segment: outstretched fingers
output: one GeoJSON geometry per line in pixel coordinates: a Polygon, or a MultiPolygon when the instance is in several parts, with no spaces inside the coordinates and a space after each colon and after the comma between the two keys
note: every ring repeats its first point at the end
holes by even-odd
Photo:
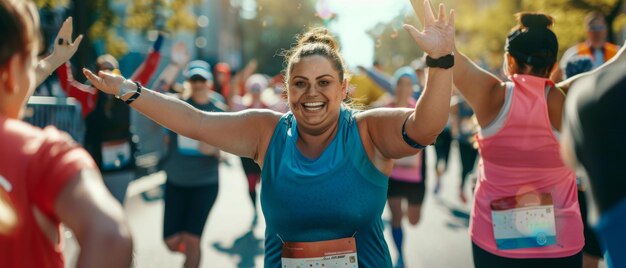
{"type": "MultiPolygon", "coordinates": [[[[85,68],[82,69],[83,73],[86,77],[95,87],[100,89],[101,88],[103,84],[102,80],[104,80],[101,77],[97,76],[92,72],[89,70],[85,68]]],[[[99,75],[103,75],[103,73],[99,71],[99,75]]]]}
{"type": "Polygon", "coordinates": [[[439,6],[439,12],[437,21],[441,23],[446,23],[446,16],[445,5],[442,3],[440,3],[439,6]]]}
{"type": "Polygon", "coordinates": [[[73,23],[72,25],[73,20],[71,16],[64,21],[58,35],[63,38],[71,38],[73,30],[73,23]]]}
{"type": "Polygon", "coordinates": [[[83,35],[82,34],[80,35],[72,42],[70,46],[72,47],[74,53],[77,50],[79,45],[83,39],[83,35]]]}
{"type": "Polygon", "coordinates": [[[456,10],[452,9],[450,11],[448,22],[448,26],[450,26],[454,27],[455,23],[455,11],[456,10]]]}
{"type": "Polygon", "coordinates": [[[424,17],[425,25],[430,25],[435,23],[435,18],[434,14],[432,10],[431,4],[429,0],[425,0],[423,4],[424,6],[424,17]]]}
{"type": "Polygon", "coordinates": [[[421,46],[423,42],[424,34],[424,33],[420,31],[416,28],[413,26],[408,24],[404,24],[403,27],[411,36],[418,45],[421,46]]]}

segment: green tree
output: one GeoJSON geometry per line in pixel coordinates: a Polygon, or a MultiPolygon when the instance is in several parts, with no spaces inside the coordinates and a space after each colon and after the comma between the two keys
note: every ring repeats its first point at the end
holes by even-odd
{"type": "Polygon", "coordinates": [[[585,38],[585,34],[583,22],[586,14],[592,10],[600,11],[606,16],[610,31],[610,36],[614,36],[615,32],[611,29],[621,29],[625,24],[625,16],[620,12],[624,0],[558,0],[544,1],[522,0],[495,0],[491,1],[479,0],[457,0],[454,7],[457,11],[457,47],[470,57],[484,60],[494,69],[502,64],[505,40],[507,35],[516,23],[514,13],[525,11],[538,11],[548,13],[555,18],[554,30],[559,39],[560,54],[569,47],[585,38]]]}
{"type": "Polygon", "coordinates": [[[567,2],[571,7],[582,10],[595,10],[599,11],[604,14],[607,22],[610,42],[616,42],[615,27],[623,26],[624,22],[623,15],[621,20],[618,18],[623,14],[623,10],[624,0],[605,0],[597,1],[571,0],[567,2]]]}
{"type": "Polygon", "coordinates": [[[282,55],[283,51],[289,49],[296,41],[295,36],[312,26],[318,26],[322,24],[322,20],[316,16],[315,5],[315,0],[256,0],[256,16],[251,19],[241,18],[241,35],[243,46],[243,54],[244,62],[254,59],[258,60],[259,72],[271,75],[279,73],[283,68],[283,59],[282,55]]]}
{"type": "Polygon", "coordinates": [[[50,8],[55,9],[61,7],[67,7],[68,3],[69,5],[69,0],[34,0],[33,2],[35,3],[38,8],[50,8]]]}
{"type": "Polygon", "coordinates": [[[194,8],[201,4],[201,0],[137,0],[130,3],[127,9],[127,17],[125,21],[125,26],[133,29],[137,29],[145,32],[146,31],[155,29],[164,30],[171,32],[182,31],[194,31],[197,27],[197,18],[192,12],[194,8]]]}
{"type": "Polygon", "coordinates": [[[367,31],[368,35],[375,41],[375,50],[374,57],[383,67],[387,73],[392,73],[400,67],[410,64],[410,62],[422,56],[423,52],[415,43],[411,36],[402,28],[403,24],[420,25],[418,18],[414,16],[412,10],[402,10],[400,14],[388,22],[380,23],[367,31]]]}

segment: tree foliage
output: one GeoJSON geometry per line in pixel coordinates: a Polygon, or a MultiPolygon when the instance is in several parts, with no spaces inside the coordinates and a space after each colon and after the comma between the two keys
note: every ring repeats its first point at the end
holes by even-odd
{"type": "Polygon", "coordinates": [[[596,10],[601,12],[607,17],[607,21],[613,26],[609,29],[621,29],[625,24],[625,16],[619,12],[615,13],[615,10],[620,10],[623,0],[558,0],[544,1],[522,0],[493,0],[486,4],[484,0],[458,0],[455,5],[457,12],[457,47],[470,57],[484,60],[494,69],[502,64],[504,45],[507,35],[516,24],[514,14],[523,11],[536,11],[548,13],[556,19],[553,29],[559,39],[559,47],[560,53],[576,43],[585,39],[584,18],[589,11],[596,10]]]}
{"type": "Polygon", "coordinates": [[[421,24],[416,16],[414,16],[412,10],[404,10],[397,16],[390,21],[385,23],[379,23],[367,32],[370,37],[375,41],[375,58],[385,70],[388,73],[392,73],[400,67],[408,65],[414,60],[422,56],[423,52],[416,44],[410,35],[402,28],[403,24],[410,24],[419,27],[421,24]]]}
{"type": "Polygon", "coordinates": [[[51,8],[53,9],[65,7],[69,4],[69,0],[35,0],[33,1],[38,8],[51,8]]]}
{"type": "Polygon", "coordinates": [[[143,31],[152,30],[156,28],[160,30],[165,30],[170,32],[183,31],[194,31],[197,27],[197,18],[192,11],[196,7],[201,4],[202,0],[137,0],[132,2],[128,5],[127,12],[127,17],[125,22],[125,26],[133,29],[137,29],[143,31]]]}
{"type": "Polygon", "coordinates": [[[241,19],[244,61],[248,61],[254,58],[258,61],[259,71],[270,75],[279,73],[283,68],[283,61],[282,52],[290,48],[296,41],[295,36],[300,33],[306,31],[309,27],[322,24],[322,20],[316,17],[315,4],[315,0],[257,0],[256,16],[252,19],[241,19]]]}
{"type": "MultiPolygon", "coordinates": [[[[456,26],[457,32],[456,43],[459,50],[471,57],[484,63],[491,68],[498,68],[502,64],[505,40],[507,35],[516,24],[514,13],[525,11],[536,11],[548,13],[555,18],[554,30],[559,39],[559,48],[561,53],[571,46],[585,39],[584,18],[589,11],[596,10],[604,14],[609,25],[610,36],[616,36],[615,29],[623,29],[626,22],[622,7],[624,0],[554,0],[546,1],[524,0],[446,0],[433,2],[433,7],[442,2],[456,10],[456,26]]],[[[389,22],[381,23],[368,31],[376,43],[375,57],[384,65],[388,72],[408,62],[413,58],[421,54],[401,28],[401,23],[410,23],[414,25],[419,25],[417,17],[413,15],[413,11],[402,10],[398,16],[389,22]]],[[[417,12],[423,12],[421,5],[416,5],[417,12]]],[[[618,37],[613,39],[620,44],[618,37]]],[[[422,1],[413,0],[417,3],[422,1]]]]}

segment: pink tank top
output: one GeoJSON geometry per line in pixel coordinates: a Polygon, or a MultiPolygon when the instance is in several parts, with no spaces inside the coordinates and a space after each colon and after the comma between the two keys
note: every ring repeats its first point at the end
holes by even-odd
{"type": "Polygon", "coordinates": [[[583,228],[577,197],[577,190],[574,172],[565,166],[560,157],[559,142],[553,133],[548,113],[545,91],[546,85],[553,85],[551,81],[540,77],[525,75],[515,75],[511,78],[514,86],[510,111],[501,130],[495,134],[485,138],[477,136],[481,158],[478,168],[478,178],[470,223],[470,235],[473,242],[481,248],[495,255],[510,258],[557,258],[570,256],[579,252],[584,245],[583,228]]]}
{"type": "Polygon", "coordinates": [[[422,152],[411,156],[396,160],[393,168],[390,175],[390,179],[407,182],[418,183],[422,181],[422,174],[421,170],[422,166],[422,152]]]}

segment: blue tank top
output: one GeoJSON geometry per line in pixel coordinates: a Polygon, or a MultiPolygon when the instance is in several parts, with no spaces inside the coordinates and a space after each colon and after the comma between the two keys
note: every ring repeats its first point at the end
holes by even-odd
{"type": "Polygon", "coordinates": [[[283,115],[276,127],[266,153],[262,171],[261,192],[261,205],[266,221],[265,248],[265,267],[281,268],[282,241],[289,242],[310,242],[355,237],[359,267],[391,267],[389,251],[383,235],[384,227],[381,218],[386,202],[388,182],[388,178],[371,163],[362,145],[353,110],[341,108],[337,133],[333,140],[317,159],[310,159],[301,154],[296,145],[298,134],[296,120],[291,112],[283,115]]]}

